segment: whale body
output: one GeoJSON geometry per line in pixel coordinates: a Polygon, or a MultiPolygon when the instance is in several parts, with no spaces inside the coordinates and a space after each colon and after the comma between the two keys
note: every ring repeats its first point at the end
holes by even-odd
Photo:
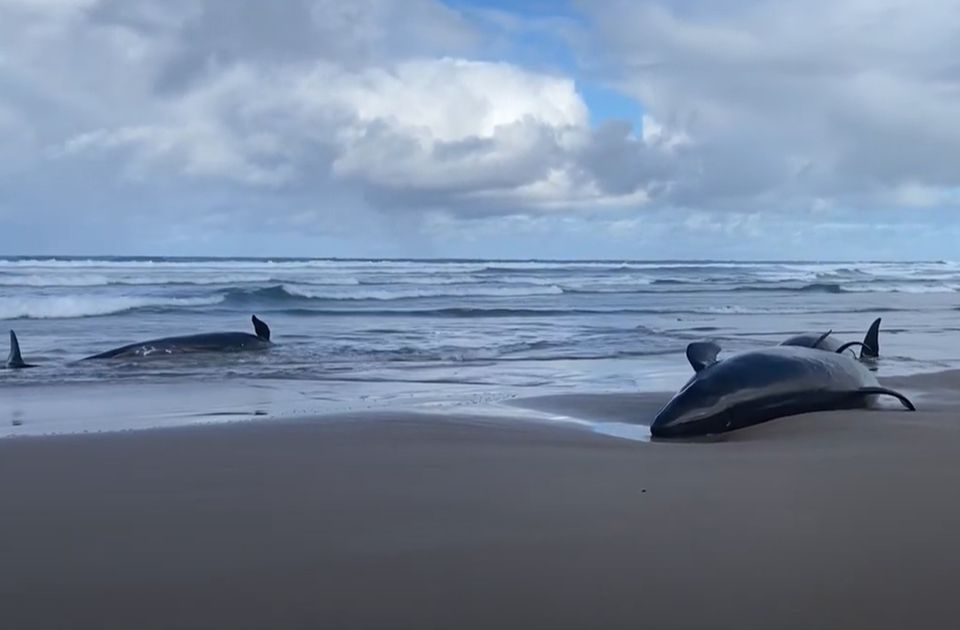
{"type": "Polygon", "coordinates": [[[849,354],[825,352],[819,349],[797,346],[780,346],[740,353],[723,360],[716,360],[721,348],[713,342],[695,342],[687,347],[687,357],[696,372],[687,383],[658,413],[651,427],[651,435],[655,437],[676,437],[704,435],[729,431],[785,416],[817,411],[869,407],[880,394],[896,397],[910,411],[916,410],[911,401],[904,395],[880,385],[873,373],[849,354]]]}
{"type": "Polygon", "coordinates": [[[133,343],[84,358],[83,360],[95,360],[121,358],[128,358],[203,352],[233,352],[265,349],[271,346],[269,326],[254,315],[252,318],[255,334],[240,332],[220,332],[168,337],[133,343]]]}

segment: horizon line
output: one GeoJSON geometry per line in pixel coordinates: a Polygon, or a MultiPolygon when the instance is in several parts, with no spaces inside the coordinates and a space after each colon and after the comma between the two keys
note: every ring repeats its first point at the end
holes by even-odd
{"type": "Polygon", "coordinates": [[[715,258],[517,258],[492,257],[488,258],[468,257],[462,258],[450,257],[332,256],[285,256],[203,255],[119,254],[6,254],[0,253],[0,260],[8,261],[102,260],[150,261],[160,259],[171,261],[182,260],[186,261],[195,260],[272,261],[322,261],[345,262],[532,262],[555,263],[571,262],[594,263],[774,263],[780,264],[801,263],[805,264],[822,263],[907,263],[950,264],[957,261],[942,259],[835,259],[819,258],[799,259],[731,258],[727,259],[715,258]]]}

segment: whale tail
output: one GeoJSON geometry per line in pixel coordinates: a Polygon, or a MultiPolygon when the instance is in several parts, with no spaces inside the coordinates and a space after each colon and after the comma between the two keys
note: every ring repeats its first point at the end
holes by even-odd
{"type": "Polygon", "coordinates": [[[6,366],[14,369],[32,367],[23,361],[20,348],[17,337],[14,331],[10,329],[10,350],[7,361],[6,366]]]}
{"type": "Polygon", "coordinates": [[[252,323],[253,323],[256,335],[260,339],[266,341],[270,341],[271,332],[267,324],[252,314],[252,323]]]}
{"type": "Polygon", "coordinates": [[[860,358],[877,358],[879,355],[879,329],[882,318],[878,318],[873,321],[864,338],[861,348],[860,358]]]}

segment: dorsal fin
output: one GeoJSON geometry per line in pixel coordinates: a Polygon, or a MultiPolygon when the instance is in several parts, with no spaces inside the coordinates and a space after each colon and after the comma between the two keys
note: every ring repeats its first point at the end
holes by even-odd
{"type": "Polygon", "coordinates": [[[811,347],[811,348],[817,349],[820,343],[821,343],[828,337],[832,334],[832,329],[827,331],[827,332],[823,334],[815,341],[811,347]]]}
{"type": "Polygon", "coordinates": [[[252,320],[255,331],[257,337],[269,342],[271,334],[270,329],[266,323],[261,320],[255,315],[253,315],[252,320]]]}
{"type": "Polygon", "coordinates": [[[881,318],[876,318],[869,328],[864,338],[860,356],[862,358],[875,358],[879,356],[879,341],[878,337],[881,318]]]}
{"type": "Polygon", "coordinates": [[[10,350],[7,361],[7,368],[19,368],[28,367],[26,363],[23,361],[17,337],[14,331],[10,329],[10,350]]]}
{"type": "Polygon", "coordinates": [[[686,351],[687,358],[695,372],[699,372],[710,365],[714,364],[717,360],[717,356],[722,349],[716,342],[693,342],[688,345],[686,351]]]}

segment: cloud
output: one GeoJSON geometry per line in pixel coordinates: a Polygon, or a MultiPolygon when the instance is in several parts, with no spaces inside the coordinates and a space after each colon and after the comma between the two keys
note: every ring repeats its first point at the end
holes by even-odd
{"type": "MultiPolygon", "coordinates": [[[[676,257],[723,245],[730,254],[785,253],[767,243],[790,223],[789,250],[809,255],[797,234],[831,247],[859,221],[892,226],[915,225],[901,215],[924,213],[918,225],[943,226],[957,205],[960,175],[951,162],[960,149],[960,72],[959,15],[946,0],[911,3],[853,0],[581,2],[577,13],[524,15],[432,0],[287,0],[0,0],[0,219],[0,248],[100,249],[122,243],[189,249],[191,242],[237,254],[267,239],[281,249],[294,242],[340,253],[418,253],[429,247],[486,246],[499,255],[526,255],[520,240],[549,250],[676,257]],[[596,90],[582,89],[586,82],[633,97],[641,120],[596,120],[596,90]]],[[[921,252],[946,230],[928,230],[921,252]]],[[[892,249],[894,228],[875,231],[892,249]]]]}
{"type": "Polygon", "coordinates": [[[960,172],[951,166],[951,156],[960,151],[960,127],[954,121],[960,102],[960,75],[958,68],[960,13],[951,1],[929,0],[914,3],[850,0],[709,2],[702,0],[680,3],[612,1],[580,4],[595,26],[588,53],[608,79],[636,98],[665,127],[688,138],[686,160],[677,164],[670,202],[690,207],[739,210],[777,205],[794,211],[811,205],[817,197],[837,198],[859,206],[895,205],[904,199],[904,190],[960,187],[960,172]]]}
{"type": "Polygon", "coordinates": [[[571,77],[526,69],[508,62],[472,60],[465,57],[481,38],[459,14],[442,4],[426,0],[405,3],[371,0],[346,5],[326,0],[298,0],[286,3],[232,2],[60,1],[34,11],[14,11],[3,32],[15,42],[1,79],[18,84],[13,104],[35,129],[35,168],[66,168],[65,163],[116,164],[115,176],[132,181],[179,178],[183,189],[212,182],[276,190],[349,188],[377,210],[441,209],[456,214],[505,214],[571,208],[588,203],[635,205],[646,201],[660,148],[619,128],[590,129],[588,110],[571,77]]]}
{"type": "Polygon", "coordinates": [[[325,176],[356,185],[391,206],[459,208],[496,213],[521,211],[538,207],[573,205],[581,198],[610,203],[636,199],[635,193],[647,184],[646,154],[659,151],[623,128],[590,130],[587,110],[571,79],[526,71],[510,64],[447,58],[415,59],[357,70],[329,62],[237,63],[168,100],[160,120],[84,131],[65,140],[60,156],[77,158],[92,151],[128,150],[138,174],[150,166],[178,168],[184,175],[221,178],[251,185],[281,186],[317,176],[304,167],[322,167],[325,176]],[[603,171],[605,161],[616,173],[603,171]],[[615,154],[617,165],[605,159],[615,154]]]}

